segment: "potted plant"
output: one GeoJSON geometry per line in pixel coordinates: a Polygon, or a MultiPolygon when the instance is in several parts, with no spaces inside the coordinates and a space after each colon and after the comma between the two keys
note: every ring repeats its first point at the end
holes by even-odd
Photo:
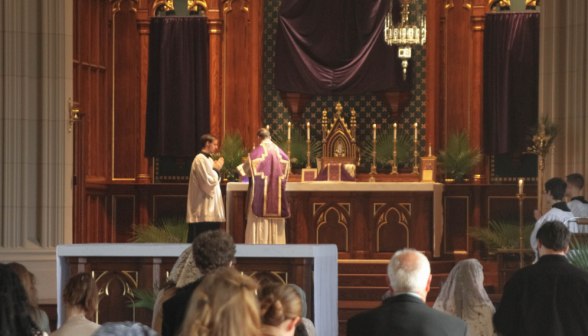
{"type": "MultiPolygon", "coordinates": [[[[487,228],[474,227],[470,228],[470,236],[484,243],[490,253],[494,254],[500,249],[518,249],[520,240],[519,233],[519,224],[518,220],[490,220],[487,228]]],[[[530,237],[534,228],[534,223],[526,223],[523,228],[523,239],[524,249],[530,249],[530,237]]]]}
{"type": "MultiPolygon", "coordinates": [[[[291,131],[290,162],[292,170],[298,170],[306,167],[307,161],[307,146],[306,139],[304,136],[304,132],[298,127],[294,126],[291,131]]],[[[288,152],[288,144],[287,129],[279,129],[272,134],[272,141],[287,154],[288,152]]],[[[322,156],[322,142],[312,139],[310,145],[310,157],[311,163],[316,162],[316,159],[322,156]]]]}
{"type": "Polygon", "coordinates": [[[233,133],[226,133],[223,139],[219,152],[212,156],[216,160],[220,157],[224,157],[224,164],[221,170],[221,172],[227,181],[238,181],[239,175],[236,168],[242,163],[243,157],[247,157],[248,153],[244,147],[242,138],[239,132],[233,133]]]}
{"type": "MultiPolygon", "coordinates": [[[[381,132],[377,137],[376,152],[376,162],[383,167],[389,168],[393,165],[394,139],[389,127],[385,132],[381,132]]],[[[407,134],[400,133],[397,137],[396,149],[397,153],[396,159],[399,170],[406,165],[410,164],[414,160],[413,151],[414,143],[412,138],[407,134]]],[[[367,139],[363,142],[362,149],[365,161],[371,166],[373,159],[373,139],[367,139]]],[[[413,170],[409,170],[410,173],[413,170]]]]}
{"type": "Polygon", "coordinates": [[[441,150],[438,155],[438,163],[441,171],[450,175],[454,178],[456,182],[463,182],[465,175],[470,173],[477,164],[481,161],[482,157],[479,147],[471,148],[469,138],[466,132],[462,131],[451,135],[448,140],[445,150],[441,150]]]}
{"type": "Polygon", "coordinates": [[[130,240],[135,243],[187,243],[188,231],[188,225],[184,216],[174,216],[172,217],[162,217],[156,222],[145,226],[133,225],[133,238],[130,240]]]}

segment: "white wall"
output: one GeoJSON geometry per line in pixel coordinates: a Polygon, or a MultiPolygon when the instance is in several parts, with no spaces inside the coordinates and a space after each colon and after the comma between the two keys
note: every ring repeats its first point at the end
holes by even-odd
{"type": "Polygon", "coordinates": [[[55,248],[58,244],[71,243],[72,231],[73,136],[68,131],[68,98],[73,97],[73,32],[73,11],[72,0],[3,0],[0,4],[0,158],[2,162],[0,166],[0,262],[21,262],[38,277],[39,299],[56,299],[56,283],[55,248]]]}

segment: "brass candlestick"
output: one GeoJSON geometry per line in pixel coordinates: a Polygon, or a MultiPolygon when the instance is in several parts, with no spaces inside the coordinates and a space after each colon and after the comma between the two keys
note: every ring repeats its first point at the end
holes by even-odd
{"type": "Polygon", "coordinates": [[[522,269],[524,266],[523,238],[523,230],[524,226],[523,217],[523,202],[526,195],[523,193],[518,193],[520,194],[516,194],[516,195],[519,200],[519,246],[520,252],[519,250],[520,258],[520,268],[522,269]]]}
{"type": "Polygon", "coordinates": [[[369,181],[370,182],[374,182],[376,181],[375,176],[377,174],[376,157],[376,148],[377,140],[375,139],[373,139],[373,151],[372,155],[373,159],[370,174],[371,175],[369,181]]]}
{"type": "Polygon", "coordinates": [[[310,157],[310,139],[308,139],[306,140],[307,144],[307,163],[306,168],[311,168],[310,157]]]}
{"type": "Polygon", "coordinates": [[[287,144],[287,152],[288,158],[291,158],[291,141],[292,140],[288,139],[287,144]]]}
{"type": "Polygon", "coordinates": [[[414,144],[415,148],[414,155],[415,161],[412,174],[416,174],[417,175],[419,174],[418,161],[418,156],[417,143],[418,141],[415,137],[414,144]]]}
{"type": "Polygon", "coordinates": [[[391,174],[398,174],[398,167],[396,161],[397,163],[397,141],[398,140],[394,139],[394,144],[393,159],[393,163],[392,170],[391,174]]]}

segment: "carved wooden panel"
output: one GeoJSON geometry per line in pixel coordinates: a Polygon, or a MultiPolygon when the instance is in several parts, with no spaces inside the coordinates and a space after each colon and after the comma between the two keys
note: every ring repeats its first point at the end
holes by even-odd
{"type": "Polygon", "coordinates": [[[446,196],[444,199],[444,220],[445,224],[444,235],[444,252],[450,254],[454,253],[463,254],[468,254],[468,235],[470,208],[469,196],[446,196]]]}
{"type": "Polygon", "coordinates": [[[350,205],[343,203],[326,203],[322,204],[316,203],[313,205],[314,209],[314,219],[313,221],[316,232],[315,244],[336,244],[339,252],[349,252],[349,229],[351,224],[350,205]]]}
{"type": "Polygon", "coordinates": [[[115,242],[129,242],[133,236],[132,225],[137,224],[136,219],[136,199],[135,195],[112,195],[112,220],[115,232],[115,242]]]}
{"type": "Polygon", "coordinates": [[[139,99],[141,86],[140,80],[140,42],[137,21],[137,3],[132,0],[118,0],[113,3],[112,23],[112,70],[111,74],[113,79],[112,93],[113,97],[112,118],[112,180],[127,180],[134,181],[136,176],[137,153],[139,149],[137,145],[137,122],[139,121],[140,107],[139,99]]]}
{"type": "Polygon", "coordinates": [[[109,242],[113,242],[113,232],[107,211],[108,207],[108,198],[104,191],[96,190],[88,190],[86,197],[85,209],[86,208],[84,223],[80,228],[80,231],[76,233],[74,243],[88,243],[109,242]]]}
{"type": "Polygon", "coordinates": [[[411,233],[410,226],[410,204],[402,205],[398,204],[374,203],[375,234],[376,252],[394,252],[404,248],[410,247],[409,238],[411,233]]]}
{"type": "Polygon", "coordinates": [[[187,207],[187,195],[153,195],[153,210],[152,221],[156,221],[164,217],[181,217],[186,215],[187,207]]]}
{"type": "Polygon", "coordinates": [[[132,290],[138,287],[138,282],[139,272],[135,271],[130,271],[115,270],[111,271],[94,272],[94,277],[99,290],[99,302],[94,322],[100,324],[111,321],[136,321],[136,307],[128,307],[128,305],[136,300],[135,296],[132,290]],[[110,307],[118,307],[118,309],[113,309],[110,307]]]}

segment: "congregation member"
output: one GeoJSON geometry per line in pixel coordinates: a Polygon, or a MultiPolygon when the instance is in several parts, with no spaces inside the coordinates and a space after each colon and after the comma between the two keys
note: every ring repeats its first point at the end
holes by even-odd
{"type": "MultiPolygon", "coordinates": [[[[302,307],[301,314],[302,320],[302,324],[301,324],[304,328],[306,332],[306,335],[311,336],[317,336],[317,334],[314,325],[312,321],[306,317],[307,315],[307,311],[308,309],[306,299],[306,293],[298,286],[294,284],[289,284],[289,286],[293,287],[297,291],[301,298],[302,307]]],[[[298,336],[298,333],[296,333],[296,336],[298,336]]]]}
{"type": "Polygon", "coordinates": [[[434,304],[433,308],[447,314],[458,317],[466,322],[469,328],[470,336],[492,336],[496,335],[492,321],[495,309],[483,285],[484,279],[483,267],[477,259],[469,259],[458,262],[451,271],[447,280],[443,285],[440,293],[434,304]]]}
{"type": "Polygon", "coordinates": [[[260,304],[261,328],[261,332],[263,336],[294,336],[297,325],[301,322],[302,304],[302,299],[295,288],[286,284],[270,283],[261,288],[258,292],[258,296],[260,304]]]}
{"type": "Polygon", "coordinates": [[[537,263],[517,271],[505,285],[502,300],[494,317],[494,324],[497,332],[505,336],[525,335],[542,336],[572,336],[588,335],[588,278],[588,273],[572,265],[565,256],[568,250],[571,234],[568,228],[558,221],[550,221],[543,224],[537,233],[537,245],[540,258],[537,263]]]}
{"type": "Polygon", "coordinates": [[[222,267],[228,267],[232,266],[236,252],[236,247],[232,237],[222,230],[215,230],[202,233],[196,237],[192,245],[192,253],[196,267],[201,272],[202,276],[196,280],[182,287],[177,287],[175,295],[163,303],[163,313],[162,330],[161,334],[164,336],[176,336],[183,324],[187,308],[193,293],[206,277],[210,273],[222,267]]]}
{"type": "Polygon", "coordinates": [[[255,280],[230,267],[225,267],[208,274],[190,297],[186,315],[179,336],[259,336],[260,324],[259,305],[255,293],[258,287],[255,280]]]}
{"type": "Polygon", "coordinates": [[[423,336],[469,336],[467,323],[456,317],[445,314],[429,307],[426,303],[426,298],[429,291],[432,278],[428,259],[421,253],[413,249],[403,249],[395,253],[388,265],[388,278],[392,297],[385,300],[381,306],[355,316],[348,321],[347,330],[347,336],[361,336],[365,335],[376,336],[398,335],[423,336]]]}
{"type": "MultiPolygon", "coordinates": [[[[584,218],[588,218],[588,203],[585,199],[581,192],[583,188],[584,184],[584,179],[582,175],[577,173],[567,175],[566,179],[567,187],[565,196],[571,199],[567,204],[572,213],[574,217],[584,218]]],[[[578,228],[579,232],[588,233],[588,227],[581,225],[578,228]]]]}
{"type": "MultiPolygon", "coordinates": [[[[570,218],[574,217],[571,211],[565,202],[562,201],[566,192],[567,186],[566,182],[559,178],[556,177],[549,180],[545,183],[545,188],[544,192],[545,196],[545,200],[552,208],[542,216],[538,210],[535,210],[535,219],[537,220],[530,238],[530,243],[536,255],[535,260],[536,262],[539,256],[538,253],[537,240],[536,236],[538,231],[545,222],[552,221],[559,221],[564,223],[570,218]]],[[[577,232],[577,225],[574,221],[567,224],[569,225],[570,232],[577,232]]]]}
{"type": "Polygon", "coordinates": [[[18,276],[27,294],[29,313],[34,322],[39,328],[41,330],[47,333],[51,333],[48,317],[46,313],[38,307],[38,297],[37,293],[35,276],[30,272],[26,268],[23,264],[16,263],[7,264],[18,276]]]}
{"type": "Polygon", "coordinates": [[[162,308],[163,303],[172,297],[176,294],[176,288],[181,288],[199,279],[203,275],[196,266],[193,256],[193,250],[191,246],[184,250],[174,265],[170,273],[167,281],[163,288],[160,289],[157,295],[154,305],[152,321],[152,329],[158,333],[162,332],[163,313],[162,308]]]}
{"type": "Polygon", "coordinates": [[[63,295],[63,300],[65,307],[66,321],[59,329],[50,334],[50,336],[91,336],[94,332],[100,328],[100,325],[88,320],[85,316],[92,316],[96,311],[98,307],[98,289],[94,278],[88,273],[80,273],[70,279],[66,285],[63,295]]]}
{"type": "Polygon", "coordinates": [[[289,158],[279,147],[272,142],[269,131],[262,127],[257,133],[258,146],[249,153],[248,159],[237,168],[242,176],[248,176],[250,180],[248,198],[247,223],[245,237],[245,244],[286,244],[285,219],[291,216],[286,194],[286,185],[290,168],[289,158]]]}
{"type": "Polygon", "coordinates": [[[159,334],[153,330],[146,326],[140,323],[132,322],[121,322],[115,323],[109,322],[101,326],[92,336],[159,336],[159,334]]]}
{"type": "Polygon", "coordinates": [[[211,156],[218,150],[218,140],[214,135],[208,134],[204,134],[200,140],[201,152],[194,159],[191,168],[189,183],[187,206],[187,216],[186,220],[189,226],[188,237],[188,242],[191,243],[197,235],[210,230],[219,230],[221,222],[225,222],[225,217],[223,201],[220,185],[221,179],[221,170],[225,160],[222,157],[215,161],[211,156]]]}
{"type": "Polygon", "coordinates": [[[39,329],[31,317],[29,311],[29,305],[26,291],[17,274],[8,266],[4,264],[0,264],[0,335],[5,336],[47,336],[47,334],[39,329]]]}

